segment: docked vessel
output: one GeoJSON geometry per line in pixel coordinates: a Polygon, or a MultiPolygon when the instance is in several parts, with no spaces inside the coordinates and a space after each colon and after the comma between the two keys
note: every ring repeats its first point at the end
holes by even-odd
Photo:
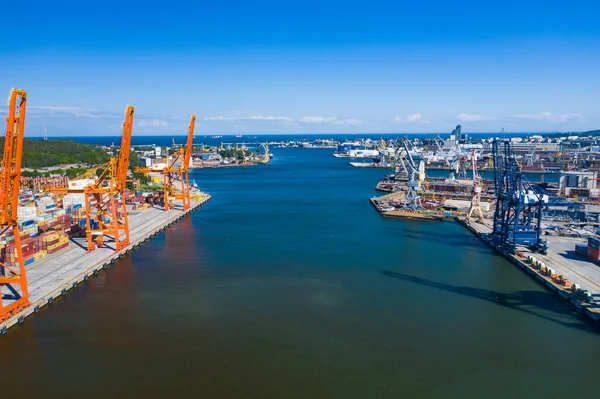
{"type": "Polygon", "coordinates": [[[367,168],[388,168],[391,166],[387,165],[383,165],[379,163],[373,162],[350,162],[350,165],[354,167],[367,168]]]}
{"type": "Polygon", "coordinates": [[[402,219],[407,220],[430,221],[444,221],[444,216],[440,214],[434,214],[415,211],[397,209],[392,211],[385,211],[384,212],[382,208],[381,215],[386,218],[402,219]]]}

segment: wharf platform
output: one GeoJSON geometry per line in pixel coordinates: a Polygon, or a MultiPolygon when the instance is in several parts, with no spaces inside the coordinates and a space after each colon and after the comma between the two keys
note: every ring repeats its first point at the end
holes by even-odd
{"type": "Polygon", "coordinates": [[[596,322],[600,322],[600,267],[574,252],[575,244],[585,242],[581,239],[552,236],[547,236],[549,249],[547,254],[533,253],[525,247],[518,248],[524,254],[523,258],[509,253],[500,251],[492,245],[488,237],[492,230],[489,223],[483,224],[476,222],[467,223],[465,219],[458,217],[454,219],[480,238],[487,244],[525,272],[533,277],[540,283],[570,303],[581,312],[596,322]],[[524,261],[528,254],[555,270],[556,274],[564,276],[569,282],[578,284],[582,289],[586,289],[593,298],[592,303],[587,303],[580,300],[571,289],[560,284],[524,261]]]}
{"type": "Polygon", "coordinates": [[[433,211],[404,209],[389,209],[389,204],[392,199],[396,199],[403,198],[404,193],[400,192],[397,192],[379,197],[374,197],[370,198],[370,202],[375,209],[385,218],[408,220],[427,221],[442,221],[446,218],[441,213],[433,211]]]}
{"type": "Polygon", "coordinates": [[[160,232],[190,213],[200,208],[211,200],[210,195],[204,194],[200,200],[192,200],[190,209],[182,212],[180,201],[175,201],[175,208],[165,212],[162,208],[151,208],[143,210],[128,212],[130,231],[130,245],[117,253],[111,248],[112,242],[106,240],[106,247],[101,247],[91,252],[87,253],[85,237],[71,239],[71,243],[67,249],[34,264],[26,269],[31,306],[18,313],[0,324],[0,334],[5,334],[10,327],[23,322],[26,317],[38,312],[44,307],[88,279],[136,248],[149,240],[160,232]]]}

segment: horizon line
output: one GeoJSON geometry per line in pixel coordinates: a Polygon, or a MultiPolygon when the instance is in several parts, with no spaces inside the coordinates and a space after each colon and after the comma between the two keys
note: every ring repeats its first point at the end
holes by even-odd
{"type": "MultiPolygon", "coordinates": [[[[334,135],[338,136],[347,135],[408,135],[430,135],[434,134],[441,135],[451,135],[451,132],[387,132],[367,133],[362,133],[261,133],[233,134],[214,134],[196,135],[193,137],[206,137],[211,138],[214,136],[231,137],[242,136],[293,136],[308,135],[312,136],[321,135],[334,135]]],[[[477,132],[463,133],[468,135],[479,134],[491,135],[495,134],[500,135],[505,135],[524,134],[528,135],[551,134],[578,134],[595,132],[600,131],[600,128],[587,131],[569,131],[565,132],[551,131],[527,132],[477,132]]],[[[121,135],[115,134],[106,134],[102,135],[77,135],[55,136],[48,136],[48,139],[54,139],[90,137],[96,138],[101,137],[121,137],[121,135]]],[[[132,135],[132,137],[187,137],[187,134],[143,134],[141,135],[132,135]]],[[[30,135],[23,138],[43,138],[45,135],[30,135]]]]}

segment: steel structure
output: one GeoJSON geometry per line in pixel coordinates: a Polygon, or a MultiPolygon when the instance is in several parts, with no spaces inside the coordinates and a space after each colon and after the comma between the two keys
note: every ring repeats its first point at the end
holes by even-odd
{"type": "Polygon", "coordinates": [[[182,201],[184,211],[189,209],[191,205],[191,190],[189,184],[189,178],[188,171],[191,158],[193,140],[196,116],[192,114],[189,125],[186,146],[179,149],[166,164],[166,166],[159,168],[136,168],[136,172],[143,173],[149,173],[154,172],[163,174],[164,196],[164,210],[166,211],[173,208],[173,201],[178,199],[182,201]],[[176,190],[176,183],[180,183],[179,191],[176,190]]]}
{"type": "Polygon", "coordinates": [[[105,237],[111,238],[114,242],[114,250],[119,251],[128,246],[130,242],[127,210],[123,194],[126,186],[131,144],[131,138],[134,114],[134,107],[129,105],[126,110],[123,126],[121,146],[118,156],[112,157],[108,163],[92,170],[99,176],[94,180],[88,181],[81,179],[77,179],[69,183],[69,187],[65,189],[55,189],[51,191],[65,193],[84,193],[87,247],[88,252],[93,250],[100,246],[111,246],[105,241],[105,237]]]}
{"type": "Polygon", "coordinates": [[[475,150],[472,151],[471,159],[473,179],[473,193],[470,208],[466,218],[468,224],[471,222],[471,217],[475,214],[478,220],[482,223],[484,223],[484,219],[483,214],[480,207],[481,203],[481,198],[482,184],[481,179],[477,171],[476,159],[475,150]]]}
{"type": "Polygon", "coordinates": [[[2,169],[0,175],[0,233],[4,234],[10,231],[14,234],[15,248],[17,265],[9,265],[5,258],[0,264],[0,321],[5,320],[30,305],[28,294],[27,280],[21,243],[17,222],[18,199],[20,187],[20,179],[27,96],[25,90],[13,89],[10,96],[2,164],[2,169]],[[9,292],[5,298],[5,289],[9,292]],[[15,286],[19,287],[20,292],[16,290],[15,286]]]}
{"type": "Polygon", "coordinates": [[[541,227],[542,209],[548,202],[548,196],[538,192],[525,176],[511,151],[510,142],[494,140],[493,145],[494,177],[496,192],[496,207],[494,215],[494,223],[491,238],[492,242],[497,249],[514,254],[518,245],[528,245],[532,250],[544,253],[546,252],[546,242],[541,237],[541,227]]]}
{"type": "Polygon", "coordinates": [[[401,155],[400,160],[405,173],[408,177],[407,187],[408,187],[404,203],[404,207],[414,209],[422,208],[421,199],[417,192],[421,190],[420,183],[421,181],[420,176],[420,170],[415,164],[407,144],[408,140],[403,140],[403,146],[406,153],[406,156],[401,155]]]}

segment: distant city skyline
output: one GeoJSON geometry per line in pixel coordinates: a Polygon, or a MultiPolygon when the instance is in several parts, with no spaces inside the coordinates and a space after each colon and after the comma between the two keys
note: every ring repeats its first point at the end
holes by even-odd
{"type": "MultiPolygon", "coordinates": [[[[136,106],[134,135],[184,135],[191,113],[197,114],[197,135],[266,134],[449,133],[459,123],[465,132],[571,132],[600,129],[600,28],[594,18],[600,13],[600,5],[590,1],[570,4],[554,1],[504,2],[498,5],[476,2],[409,4],[398,2],[374,2],[355,8],[350,3],[305,1],[289,9],[280,2],[179,2],[176,7],[149,7],[147,3],[106,1],[99,6],[82,2],[57,4],[34,0],[30,6],[37,11],[20,20],[18,32],[9,24],[0,25],[1,37],[12,38],[0,50],[0,72],[0,95],[15,86],[29,91],[26,136],[42,136],[45,125],[49,136],[118,135],[127,103],[136,106]]],[[[18,15],[17,3],[9,3],[4,11],[9,15],[18,15]]],[[[6,103],[1,103],[0,112],[6,113],[6,103]]]]}

